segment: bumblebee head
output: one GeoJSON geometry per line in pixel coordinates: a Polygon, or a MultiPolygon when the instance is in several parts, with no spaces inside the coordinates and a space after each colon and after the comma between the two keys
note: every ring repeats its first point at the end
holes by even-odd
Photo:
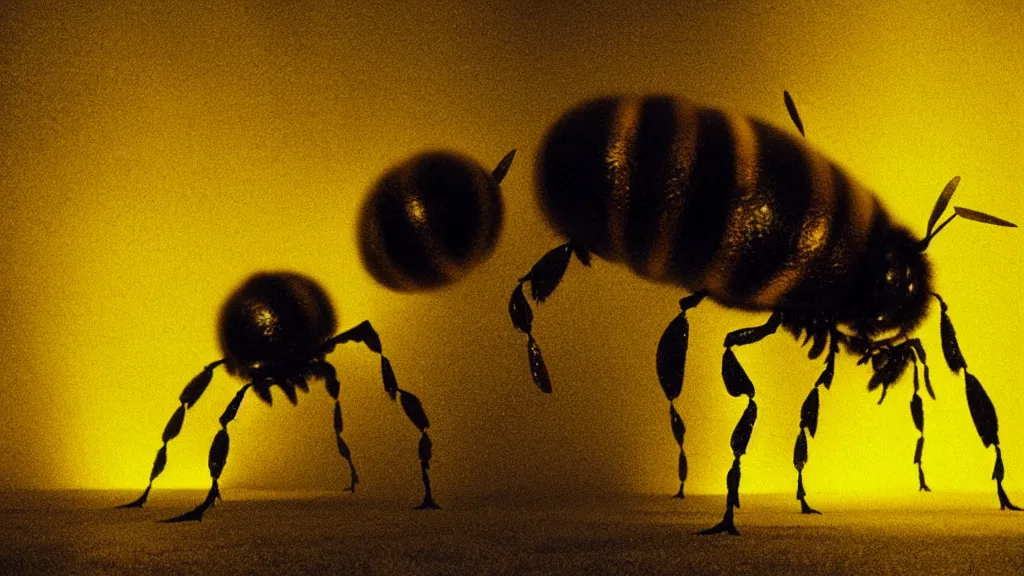
{"type": "Polygon", "coordinates": [[[902,335],[908,333],[918,326],[925,316],[931,290],[931,273],[929,261],[919,248],[919,243],[906,228],[894,225],[882,237],[867,270],[866,293],[867,298],[863,300],[863,309],[855,322],[851,323],[855,331],[866,336],[875,336],[898,329],[902,335]]]}
{"type": "Polygon", "coordinates": [[[911,332],[924,318],[931,289],[930,265],[924,253],[933,238],[957,216],[972,221],[1007,227],[1017,227],[1013,223],[981,212],[961,207],[954,207],[954,214],[938,223],[960,181],[958,176],[948,182],[936,203],[930,216],[925,237],[917,241],[906,228],[883,221],[877,223],[884,232],[873,236],[878,241],[869,251],[868,277],[863,286],[867,300],[862,301],[862,308],[857,315],[858,320],[850,324],[861,336],[875,337],[882,333],[898,329],[901,336],[911,332]]]}

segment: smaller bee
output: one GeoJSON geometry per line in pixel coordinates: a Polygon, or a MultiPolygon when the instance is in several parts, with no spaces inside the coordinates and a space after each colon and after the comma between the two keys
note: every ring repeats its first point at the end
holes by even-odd
{"type": "MultiPolygon", "coordinates": [[[[952,216],[936,226],[958,184],[959,177],[951,179],[935,205],[923,240],[895,221],[870,191],[803,140],[761,121],[666,95],[635,98],[604,98],[586,102],[564,114],[549,131],[538,158],[538,195],[550,225],[570,241],[544,255],[514,289],[508,306],[513,325],[528,336],[527,347],[532,379],[543,392],[551,393],[550,377],[532,332],[533,315],[522,288],[529,281],[533,300],[543,302],[557,287],[573,254],[588,266],[591,252],[606,260],[623,263],[644,278],[673,285],[692,293],[680,300],[681,311],[661,336],[655,357],[658,379],[670,404],[670,425],[680,449],[678,468],[680,499],[688,471],[683,445],[685,426],[672,402],[681,394],[689,331],[686,312],[707,297],[727,307],[771,314],[765,324],[729,332],[724,341],[722,376],[730,396],[748,396],[748,404],[730,439],[735,461],[727,477],[727,510],[722,522],[704,533],[736,532],[732,509],[739,507],[740,457],[745,453],[757,416],[753,385],[731,348],[755,343],[783,328],[813,344],[808,355],[813,360],[825,353],[825,367],[802,406],[793,462],[798,473],[796,497],[804,514],[819,513],[806,502],[802,473],[807,460],[807,433],[813,438],[818,423],[819,387],[830,388],[840,344],[874,367],[868,390],[881,389],[882,398],[912,363],[915,387],[909,408],[919,435],[914,456],[921,491],[928,491],[922,465],[924,418],[918,364],[923,365],[925,390],[933,397],[924,347],[912,334],[924,318],[933,294],[943,310],[941,329],[944,356],[952,372],[964,371],[968,406],[984,446],[996,446],[994,475],[1001,509],[1017,510],[1002,489],[1003,470],[995,409],[976,377],[967,372],[944,301],[931,292],[931,268],[924,252],[932,239],[955,217],[1003,226],[1015,224],[958,206],[952,216]]],[[[791,97],[784,93],[785,105],[802,136],[803,126],[791,97]]]]}
{"type": "Polygon", "coordinates": [[[379,283],[394,290],[418,290],[439,288],[455,282],[492,253],[503,225],[503,205],[499,186],[516,155],[513,149],[499,163],[492,173],[488,173],[474,160],[453,152],[438,151],[419,154],[390,169],[374,185],[361,210],[359,225],[359,246],[364,266],[379,283]]]}
{"type": "Polygon", "coordinates": [[[359,480],[348,446],[342,438],[343,422],[339,399],[340,386],[335,369],[325,358],[339,344],[359,341],[380,356],[384,388],[393,401],[398,398],[407,416],[420,431],[419,456],[425,495],[418,509],[438,509],[432,497],[429,469],[433,445],[426,431],[429,422],[418,397],[399,387],[389,360],[383,355],[380,338],[368,320],[347,331],[332,336],[337,327],[336,314],[328,296],[320,285],[306,276],[287,272],[266,272],[253,275],[229,296],[221,311],[218,326],[219,343],[225,358],[210,363],[192,379],[179,396],[180,406],[171,417],[162,434],[162,447],[158,450],[147,487],[138,499],[117,508],[138,508],[145,504],[154,481],[164,469],[167,461],[167,445],[181,430],[187,409],[196,404],[210,383],[216,367],[223,365],[228,373],[248,381],[237,393],[220,418],[221,429],[214,438],[208,457],[212,485],[205,500],[193,510],[164,522],[201,521],[204,513],[220,496],[218,481],[225,465],[229,446],[227,426],[235,417],[245,395],[250,389],[267,404],[272,403],[271,388],[275,386],[281,389],[294,406],[297,402],[296,389],[308,392],[308,378],[318,378],[324,381],[327,391],[335,401],[333,420],[338,450],[350,468],[350,485],[346,490],[354,492],[359,480]]]}

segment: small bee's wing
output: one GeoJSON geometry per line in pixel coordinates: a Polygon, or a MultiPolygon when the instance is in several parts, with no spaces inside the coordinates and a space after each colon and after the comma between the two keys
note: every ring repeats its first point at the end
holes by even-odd
{"type": "Polygon", "coordinates": [[[506,175],[513,161],[516,151],[514,148],[504,156],[492,173],[492,176],[499,185],[506,175]]]}
{"type": "Polygon", "coordinates": [[[794,102],[788,91],[784,91],[784,99],[787,110],[794,124],[803,137],[805,134],[803,125],[794,102]]]}
{"type": "Polygon", "coordinates": [[[957,206],[954,209],[956,215],[968,220],[1005,227],[1017,227],[1017,225],[1013,223],[984,213],[969,209],[957,206]]]}

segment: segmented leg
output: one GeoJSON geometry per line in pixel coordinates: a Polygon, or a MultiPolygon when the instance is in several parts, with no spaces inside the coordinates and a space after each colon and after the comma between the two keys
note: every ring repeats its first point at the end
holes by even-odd
{"type": "Polygon", "coordinates": [[[727,491],[726,511],[722,521],[713,527],[698,533],[702,535],[725,533],[733,535],[740,535],[734,524],[734,508],[740,508],[739,495],[738,491],[741,477],[740,464],[740,458],[745,452],[750,439],[757,416],[757,406],[753,399],[753,389],[748,395],[748,405],[733,432],[730,443],[734,454],[734,460],[731,468],[727,475],[727,491]]]}
{"type": "Polygon", "coordinates": [[[532,334],[532,324],[533,314],[523,291],[523,284],[530,281],[531,295],[535,302],[541,303],[553,292],[560,282],[567,268],[571,256],[574,252],[584,266],[590,266],[590,256],[586,249],[570,240],[570,241],[547,252],[518,283],[511,296],[508,307],[514,327],[528,336],[527,348],[532,379],[543,393],[552,393],[550,378],[539,347],[532,334]]]}
{"type": "Polygon", "coordinates": [[[199,374],[195,376],[183,390],[179,397],[180,406],[173,414],[166,425],[162,435],[162,446],[158,451],[152,468],[148,484],[141,496],[133,502],[117,506],[119,509],[142,507],[146,502],[154,481],[164,470],[167,460],[167,446],[170,441],[179,435],[187,409],[192,407],[200,398],[212,379],[214,369],[224,363],[223,358],[207,365],[199,374]]]}
{"type": "Polygon", "coordinates": [[[334,366],[324,360],[313,364],[314,373],[323,379],[328,393],[335,401],[333,420],[337,446],[339,453],[347,462],[350,472],[350,485],[345,490],[354,493],[359,482],[359,478],[353,463],[349,447],[342,437],[343,423],[342,413],[339,399],[340,389],[340,383],[337,378],[334,366]]]}
{"type": "Polygon", "coordinates": [[[968,407],[977,431],[985,447],[995,446],[996,460],[991,478],[997,482],[997,492],[1001,510],[1021,511],[1021,509],[1010,502],[1002,485],[1004,477],[1004,469],[998,435],[998,421],[994,406],[978,379],[967,370],[967,363],[960,350],[952,323],[947,313],[949,308],[938,294],[932,294],[938,299],[941,309],[941,335],[943,352],[948,365],[953,372],[957,373],[963,369],[968,407]]]}
{"type": "Polygon", "coordinates": [[[931,386],[929,372],[923,347],[918,339],[907,340],[907,344],[914,353],[910,355],[913,362],[913,375],[914,393],[911,400],[910,407],[912,418],[916,427],[920,434],[915,446],[914,461],[918,468],[919,484],[919,491],[931,492],[926,483],[923,469],[924,425],[924,414],[922,398],[919,394],[920,384],[918,360],[923,364],[925,386],[927,391],[934,401],[934,392],[931,386]]]}
{"type": "Polygon", "coordinates": [[[201,521],[205,511],[214,505],[215,501],[221,499],[218,482],[225,465],[229,449],[229,439],[227,426],[235,417],[246,392],[252,387],[254,383],[249,383],[238,391],[219,419],[221,426],[212,443],[209,455],[208,463],[212,480],[212,485],[205,500],[190,512],[162,521],[168,523],[191,521],[201,521]]]}
{"type": "Polygon", "coordinates": [[[728,334],[725,340],[726,351],[723,356],[722,375],[728,392],[732,397],[748,396],[748,405],[732,433],[730,444],[734,454],[733,464],[727,476],[727,492],[726,511],[722,521],[713,527],[699,533],[704,535],[722,533],[740,535],[734,524],[734,508],[739,508],[740,459],[746,451],[757,416],[757,406],[754,400],[755,391],[754,386],[733,353],[731,346],[750,344],[761,340],[776,331],[781,322],[781,314],[774,313],[764,325],[735,331],[728,334]]]}
{"type": "Polygon", "coordinates": [[[867,349],[858,364],[864,363],[870,360],[874,371],[868,386],[869,391],[881,387],[882,393],[878,403],[882,404],[887,394],[887,390],[900,378],[909,364],[913,364],[913,377],[914,387],[910,405],[910,410],[915,426],[919,433],[915,448],[914,463],[918,468],[919,491],[931,491],[926,482],[923,470],[924,424],[923,402],[920,393],[920,373],[918,361],[923,365],[925,388],[934,401],[935,395],[930,382],[929,370],[924,349],[919,339],[914,338],[906,340],[894,346],[889,342],[877,343],[867,349]]]}
{"type": "MultiPolygon", "coordinates": [[[[389,360],[382,352],[382,346],[378,335],[369,321],[365,321],[354,328],[329,339],[322,350],[324,354],[331,352],[337,344],[353,341],[362,342],[371,350],[380,355],[382,378],[385,390],[392,401],[398,399],[406,415],[421,432],[418,451],[421,467],[421,475],[425,492],[423,502],[416,509],[440,509],[433,498],[429,474],[430,460],[432,456],[432,443],[426,431],[429,426],[429,421],[419,400],[414,394],[400,388],[389,360]]],[[[351,464],[350,454],[340,435],[340,405],[336,404],[338,417],[335,421],[338,441],[339,451],[351,464]]],[[[359,479],[352,466],[353,481],[352,490],[359,479]]]]}
{"type": "Polygon", "coordinates": [[[670,422],[673,435],[680,449],[678,464],[679,489],[674,498],[684,498],[684,486],[687,476],[688,469],[686,457],[683,447],[685,431],[685,424],[672,402],[680,395],[683,383],[688,342],[689,328],[686,312],[697,305],[706,296],[706,292],[698,292],[681,299],[679,303],[681,311],[666,329],[659,341],[656,356],[656,368],[660,384],[670,404],[670,422]]]}
{"type": "MultiPolygon", "coordinates": [[[[812,438],[816,435],[820,403],[818,388],[823,385],[826,390],[830,388],[834,374],[835,357],[839,349],[838,334],[831,328],[828,332],[829,347],[824,370],[815,383],[814,387],[805,400],[801,407],[800,430],[795,444],[793,462],[798,474],[796,498],[801,502],[801,514],[821,514],[821,512],[809,506],[806,501],[806,493],[803,482],[802,471],[808,459],[808,447],[806,433],[809,432],[812,438]]],[[[815,351],[812,347],[810,355],[816,357],[815,351]]]]}

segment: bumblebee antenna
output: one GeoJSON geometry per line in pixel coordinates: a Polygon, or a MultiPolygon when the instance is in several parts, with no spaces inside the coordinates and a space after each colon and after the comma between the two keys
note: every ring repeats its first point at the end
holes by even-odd
{"type": "Polygon", "coordinates": [[[945,210],[960,181],[960,177],[955,175],[946,185],[935,205],[929,219],[925,238],[919,244],[919,250],[922,252],[926,250],[931,240],[957,216],[973,221],[1000,226],[1017,228],[1016,224],[984,213],[958,206],[954,207],[954,213],[947,218],[936,227],[935,225],[945,210]]]}

